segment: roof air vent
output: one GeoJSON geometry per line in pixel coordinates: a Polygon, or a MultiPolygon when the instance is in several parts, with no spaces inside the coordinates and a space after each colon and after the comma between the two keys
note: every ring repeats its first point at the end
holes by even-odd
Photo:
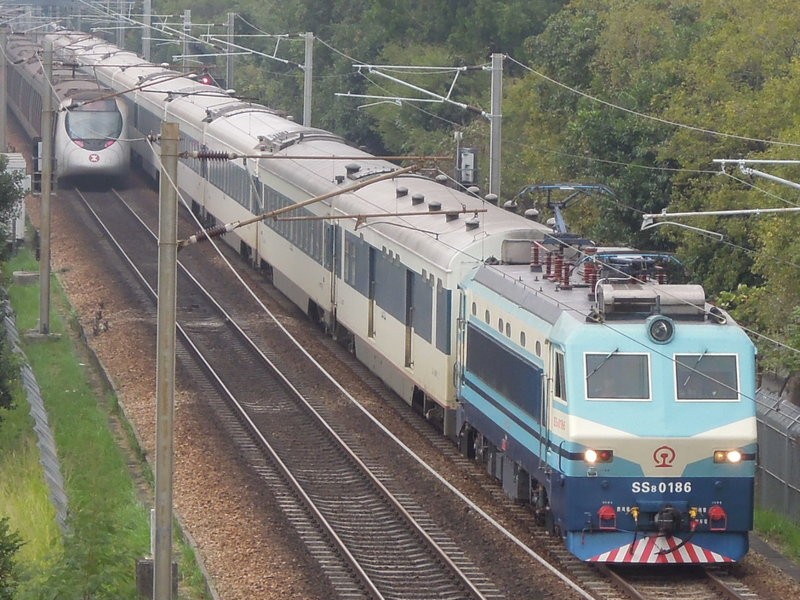
{"type": "Polygon", "coordinates": [[[532,208],[528,208],[530,209],[525,210],[524,214],[525,218],[534,221],[538,221],[539,213],[538,209],[532,208]]]}
{"type": "Polygon", "coordinates": [[[399,198],[406,196],[408,193],[408,189],[405,187],[398,187],[396,190],[396,197],[399,198]]]}
{"type": "Polygon", "coordinates": [[[345,166],[346,172],[348,177],[351,177],[361,169],[361,165],[354,163],[350,163],[345,166]]]}
{"type": "Polygon", "coordinates": [[[444,185],[448,181],[448,177],[446,175],[442,174],[438,174],[437,176],[436,174],[435,180],[436,182],[444,185]]]}
{"type": "Polygon", "coordinates": [[[448,222],[459,219],[459,213],[456,211],[451,211],[446,213],[446,221],[448,222]]]}
{"type": "Polygon", "coordinates": [[[441,210],[441,202],[437,201],[433,201],[429,202],[428,207],[430,212],[436,212],[441,210]]]}
{"type": "Polygon", "coordinates": [[[480,223],[479,218],[475,215],[466,221],[466,229],[467,231],[475,229],[479,227],[480,223]]]}
{"type": "Polygon", "coordinates": [[[514,212],[517,208],[517,204],[513,201],[509,200],[504,203],[503,208],[508,211],[514,212]]]}
{"type": "Polygon", "coordinates": [[[491,204],[495,205],[496,207],[498,204],[498,198],[497,194],[490,193],[485,196],[485,200],[491,204]]]}
{"type": "Polygon", "coordinates": [[[423,203],[424,201],[424,195],[420,193],[419,193],[412,195],[412,205],[418,205],[423,203]]]}

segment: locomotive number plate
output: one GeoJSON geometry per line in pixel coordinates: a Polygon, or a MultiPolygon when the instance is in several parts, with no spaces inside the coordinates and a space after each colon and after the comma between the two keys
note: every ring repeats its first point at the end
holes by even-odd
{"type": "Polygon", "coordinates": [[[661,481],[657,482],[643,481],[634,481],[631,486],[632,493],[662,493],[691,493],[692,489],[692,481],[661,481]]]}

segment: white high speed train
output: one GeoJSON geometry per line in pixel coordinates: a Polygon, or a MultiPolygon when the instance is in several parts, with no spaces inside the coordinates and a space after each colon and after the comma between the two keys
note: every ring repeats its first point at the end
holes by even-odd
{"type": "MultiPolygon", "coordinates": [[[[53,143],[54,173],[56,177],[86,177],[95,181],[109,181],[128,172],[130,164],[130,149],[126,136],[127,115],[122,101],[109,89],[101,86],[91,74],[79,70],[69,54],[55,53],[51,81],[46,84],[42,57],[44,34],[10,34],[4,49],[4,58],[8,61],[7,78],[8,105],[29,137],[41,139],[43,104],[42,98],[43,90],[50,87],[55,97],[54,102],[53,143]]],[[[92,38],[95,52],[108,52],[100,40],[92,38]]]]}

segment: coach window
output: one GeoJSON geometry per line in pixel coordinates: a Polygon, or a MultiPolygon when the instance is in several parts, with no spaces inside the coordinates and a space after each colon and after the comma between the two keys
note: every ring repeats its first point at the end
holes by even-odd
{"type": "Polygon", "coordinates": [[[676,387],[678,401],[739,401],[737,355],[711,355],[705,354],[688,354],[675,356],[676,387]]]}
{"type": "Polygon", "coordinates": [[[477,312],[477,305],[474,301],[471,306],[471,312],[473,316],[476,316],[477,312]]]}
{"type": "Polygon", "coordinates": [[[486,310],[485,313],[485,320],[486,324],[490,324],[491,319],[489,310],[486,310]]]}
{"type": "Polygon", "coordinates": [[[520,344],[522,347],[526,347],[526,335],[524,331],[521,331],[519,336],[520,338],[520,344]]]}
{"type": "Polygon", "coordinates": [[[511,333],[511,327],[510,323],[506,322],[505,329],[505,335],[510,338],[512,334],[511,333]]]}
{"type": "Polygon", "coordinates": [[[585,386],[587,399],[594,400],[610,400],[641,401],[650,399],[649,362],[649,356],[645,354],[623,354],[615,350],[610,352],[597,354],[589,353],[585,354],[585,386]],[[620,377],[620,373],[625,373],[624,377],[620,377]]]}
{"type": "Polygon", "coordinates": [[[499,318],[498,323],[498,330],[502,335],[504,328],[504,323],[502,318],[499,318]]]}

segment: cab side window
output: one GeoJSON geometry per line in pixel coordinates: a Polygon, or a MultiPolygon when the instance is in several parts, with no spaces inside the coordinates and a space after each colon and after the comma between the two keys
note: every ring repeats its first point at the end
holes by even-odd
{"type": "Polygon", "coordinates": [[[562,352],[555,350],[553,365],[554,363],[553,383],[554,397],[565,403],[567,402],[566,386],[566,382],[564,364],[564,355],[562,352]]]}

